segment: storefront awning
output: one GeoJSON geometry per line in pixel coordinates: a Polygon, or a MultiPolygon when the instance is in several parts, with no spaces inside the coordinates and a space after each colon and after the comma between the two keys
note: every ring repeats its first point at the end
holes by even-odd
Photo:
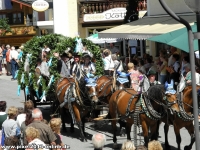
{"type": "MultiPolygon", "coordinates": [[[[160,16],[158,17],[145,17],[136,21],[134,21],[130,23],[122,25],[106,30],[99,32],[99,38],[115,38],[130,39],[141,40],[145,40],[149,38],[154,36],[163,34],[176,30],[183,28],[184,26],[172,18],[168,16],[160,16]]],[[[194,23],[196,20],[196,16],[194,15],[186,15],[181,17],[186,20],[191,24],[195,24],[194,23]]]]}

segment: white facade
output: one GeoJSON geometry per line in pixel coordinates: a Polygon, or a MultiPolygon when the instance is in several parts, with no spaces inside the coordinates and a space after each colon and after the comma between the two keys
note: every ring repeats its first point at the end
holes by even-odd
{"type": "Polygon", "coordinates": [[[65,36],[74,37],[78,34],[78,18],[77,1],[75,0],[53,0],[54,17],[54,33],[61,34],[65,36]]]}
{"type": "MultiPolygon", "coordinates": [[[[167,14],[163,8],[162,7],[158,0],[147,0],[147,8],[148,16],[152,16],[165,15],[167,14]]],[[[185,0],[165,0],[166,3],[169,7],[170,8],[176,13],[192,13],[192,12],[187,6],[184,1],[185,0]]]]}

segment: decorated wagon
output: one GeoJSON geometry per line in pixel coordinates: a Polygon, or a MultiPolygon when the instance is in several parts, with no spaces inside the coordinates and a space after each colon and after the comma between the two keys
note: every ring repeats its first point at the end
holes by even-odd
{"type": "Polygon", "coordinates": [[[103,62],[101,58],[101,54],[99,46],[95,45],[90,41],[86,39],[82,39],[77,37],[75,38],[66,37],[61,35],[55,34],[45,35],[47,36],[38,37],[34,37],[24,45],[22,60],[19,64],[19,69],[16,74],[16,77],[18,81],[18,96],[23,89],[25,96],[25,100],[29,100],[29,99],[33,101],[35,106],[40,105],[45,105],[49,104],[54,108],[51,110],[55,111],[57,109],[58,105],[57,97],[55,91],[55,82],[61,77],[57,70],[57,65],[58,59],[53,55],[56,53],[62,54],[68,49],[70,49],[72,53],[78,52],[82,55],[81,50],[83,46],[86,46],[89,51],[93,54],[93,61],[95,61],[96,71],[96,75],[98,76],[103,74],[103,62]],[[44,45],[48,45],[50,51],[47,56],[47,60],[48,71],[47,75],[38,75],[36,72],[37,61],[39,57],[41,57],[42,52],[44,45]],[[80,49],[79,51],[76,49],[80,49]]]}

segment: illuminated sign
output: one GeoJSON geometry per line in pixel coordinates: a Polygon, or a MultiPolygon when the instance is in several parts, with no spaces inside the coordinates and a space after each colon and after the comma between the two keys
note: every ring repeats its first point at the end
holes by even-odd
{"type": "Polygon", "coordinates": [[[101,21],[105,21],[118,20],[123,20],[125,18],[126,12],[127,11],[126,8],[114,8],[109,10],[108,10],[102,13],[90,14],[85,14],[83,20],[85,22],[101,21]]]}
{"type": "Polygon", "coordinates": [[[40,12],[47,10],[49,7],[49,3],[44,0],[36,0],[36,1],[32,3],[32,7],[35,11],[40,12]]]}

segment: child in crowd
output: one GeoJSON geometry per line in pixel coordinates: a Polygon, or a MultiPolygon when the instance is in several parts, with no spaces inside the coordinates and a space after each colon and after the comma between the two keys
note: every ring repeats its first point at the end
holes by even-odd
{"type": "Polygon", "coordinates": [[[138,70],[135,70],[134,68],[134,64],[132,63],[128,63],[128,71],[130,74],[131,84],[131,88],[132,88],[136,91],[138,91],[139,85],[139,74],[138,70]]]}
{"type": "Polygon", "coordinates": [[[50,120],[49,124],[52,130],[57,138],[55,142],[57,146],[58,145],[63,146],[65,145],[62,143],[62,138],[60,133],[61,123],[61,119],[59,118],[54,118],[50,120]]]}

